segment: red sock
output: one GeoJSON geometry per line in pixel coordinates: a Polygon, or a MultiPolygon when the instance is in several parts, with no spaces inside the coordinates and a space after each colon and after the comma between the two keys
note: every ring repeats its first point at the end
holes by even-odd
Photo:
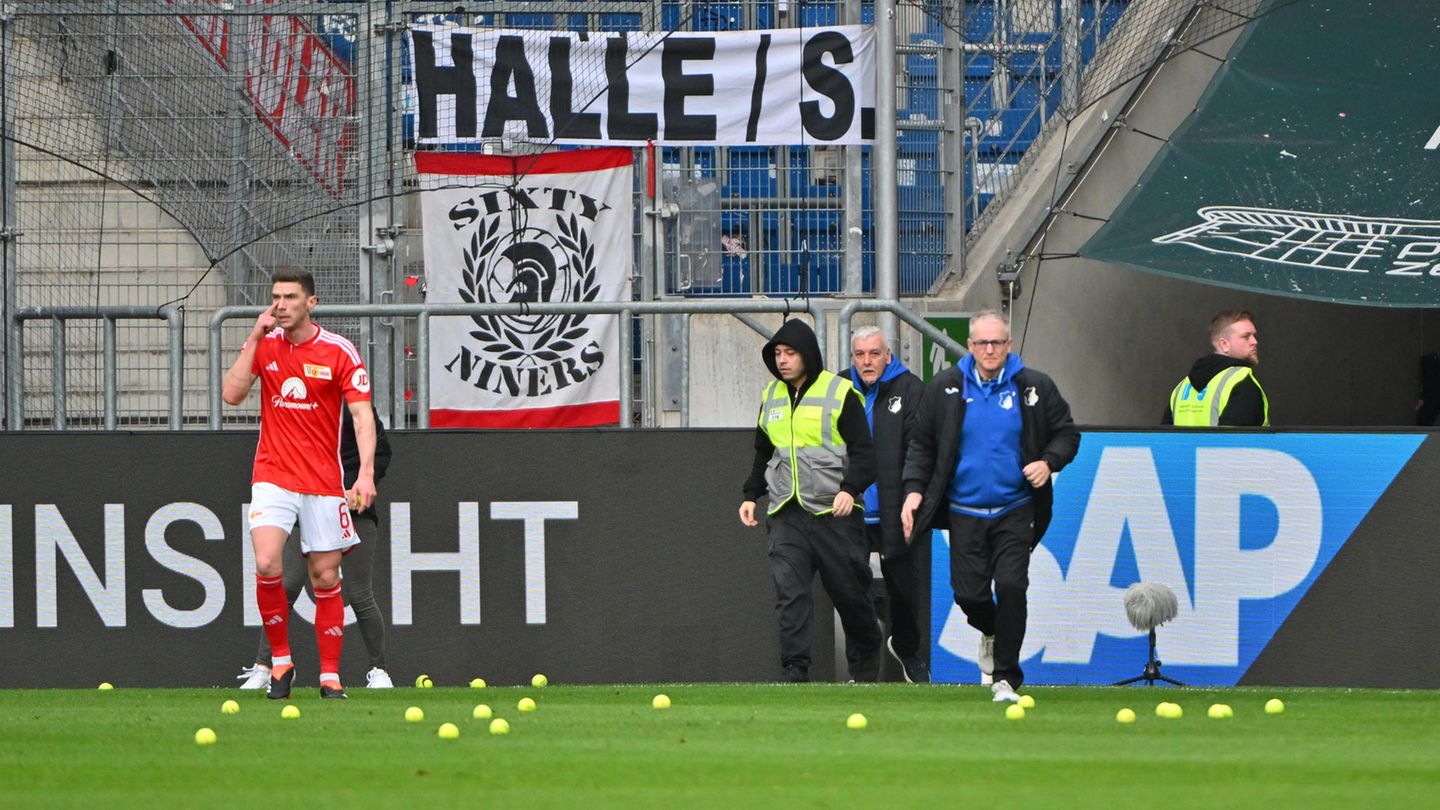
{"type": "Polygon", "coordinates": [[[320,661],[320,682],[333,681],[339,683],[338,671],[343,643],[344,625],[344,605],[341,595],[341,588],[338,584],[331,589],[327,590],[315,589],[315,628],[320,661]]]}
{"type": "Polygon", "coordinates": [[[256,600],[264,629],[272,651],[272,668],[279,668],[289,665],[291,653],[288,638],[288,619],[289,607],[281,576],[266,578],[256,573],[256,600]]]}

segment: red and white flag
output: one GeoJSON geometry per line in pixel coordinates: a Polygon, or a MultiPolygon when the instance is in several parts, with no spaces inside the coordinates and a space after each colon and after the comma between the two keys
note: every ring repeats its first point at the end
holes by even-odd
{"type": "MultiPolygon", "coordinates": [[[[507,303],[629,301],[633,257],[633,155],[629,148],[608,148],[521,156],[416,153],[421,187],[428,302],[507,303]]],[[[432,427],[507,428],[555,428],[617,424],[619,419],[619,315],[517,315],[431,318],[430,325],[430,423],[432,427]]]]}

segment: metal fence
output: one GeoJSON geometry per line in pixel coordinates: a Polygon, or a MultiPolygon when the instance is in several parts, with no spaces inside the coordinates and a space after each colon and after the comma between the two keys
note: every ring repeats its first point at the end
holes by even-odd
{"type": "MultiPolygon", "coordinates": [[[[558,30],[667,32],[823,26],[874,22],[876,3],[853,0],[634,1],[437,3],[259,2],[105,0],[101,2],[0,2],[0,245],[5,273],[6,349],[4,402],[24,405],[5,414],[7,427],[169,426],[177,380],[183,422],[206,422],[207,323],[214,311],[263,301],[270,272],[293,264],[314,272],[327,304],[422,303],[425,288],[411,119],[405,100],[407,27],[426,22],[558,30]],[[170,368],[171,332],[159,321],[65,320],[43,325],[16,316],[24,308],[171,307],[183,326],[183,369],[170,368]],[[64,352],[53,351],[54,334],[63,334],[64,352]]],[[[899,0],[894,16],[897,137],[893,147],[784,146],[663,148],[652,167],[660,195],[677,211],[649,233],[637,216],[636,297],[865,296],[876,291],[876,197],[893,179],[871,170],[872,152],[894,160],[900,295],[927,295],[949,275],[960,274],[964,235],[1008,189],[1047,119],[1085,103],[1084,68],[1128,13],[1182,14],[1191,0],[899,0]]],[[[366,351],[384,416],[395,425],[415,422],[416,332],[408,320],[352,318],[327,322],[366,351]]],[[[651,373],[652,321],[638,317],[634,356],[641,379],[651,373]]],[[[243,326],[231,325],[226,345],[238,344],[243,326]]],[[[547,144],[508,143],[511,149],[539,149],[547,144]]],[[[1117,68],[1104,79],[1111,86],[1126,74],[1117,68]]]]}

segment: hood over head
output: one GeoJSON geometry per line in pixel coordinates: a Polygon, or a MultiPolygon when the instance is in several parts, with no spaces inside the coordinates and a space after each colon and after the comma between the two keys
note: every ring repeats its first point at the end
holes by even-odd
{"type": "Polygon", "coordinates": [[[781,379],[774,360],[774,346],[781,344],[788,345],[799,353],[804,361],[807,381],[812,381],[824,369],[823,358],[815,334],[809,325],[797,318],[785,321],[762,350],[762,357],[767,368],[776,379],[781,379]]]}

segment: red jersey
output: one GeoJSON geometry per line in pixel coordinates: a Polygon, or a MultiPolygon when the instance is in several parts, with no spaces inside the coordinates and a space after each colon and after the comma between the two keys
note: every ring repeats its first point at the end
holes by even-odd
{"type": "Polygon", "coordinates": [[[273,330],[259,342],[251,370],[261,381],[261,427],[251,483],[268,483],[302,494],[342,496],[344,491],[340,446],[342,396],[345,403],[370,400],[370,382],[358,351],[349,340],[317,326],[316,335],[302,344],[291,344],[280,327],[273,330]]]}

